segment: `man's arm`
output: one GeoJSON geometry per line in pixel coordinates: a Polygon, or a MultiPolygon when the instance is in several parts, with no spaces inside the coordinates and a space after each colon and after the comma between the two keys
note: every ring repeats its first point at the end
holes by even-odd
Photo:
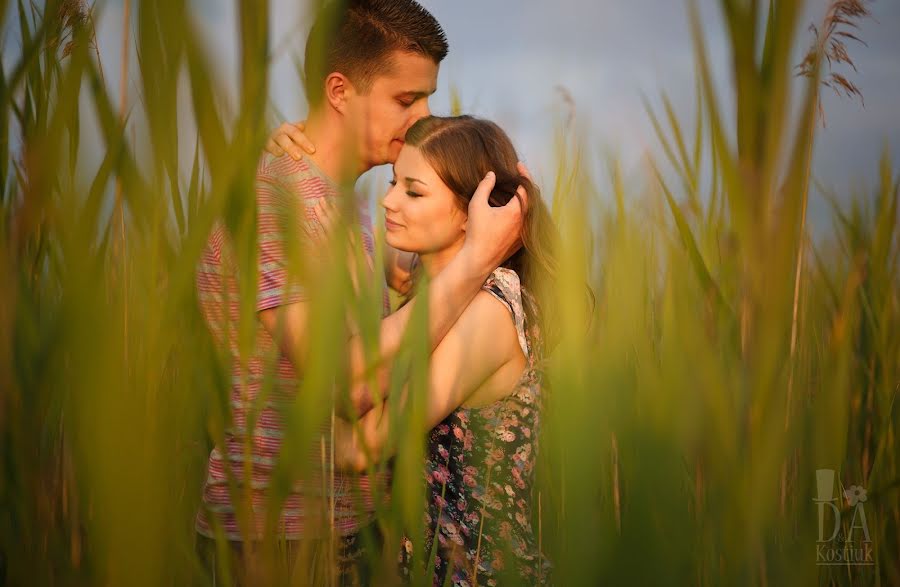
{"type": "MultiPolygon", "coordinates": [[[[466,240],[460,252],[429,285],[429,318],[428,323],[430,351],[434,350],[481,288],[490,273],[519,247],[523,213],[518,199],[513,198],[503,207],[490,207],[488,197],[495,184],[495,174],[490,173],[479,185],[470,203],[466,240]]],[[[282,351],[294,364],[296,369],[302,373],[309,358],[309,342],[307,338],[308,306],[306,302],[295,303],[259,311],[259,317],[263,325],[278,343],[282,351]]],[[[348,342],[351,383],[350,400],[357,413],[363,413],[371,408],[378,397],[384,397],[386,392],[385,377],[378,377],[379,387],[373,390],[364,385],[367,367],[362,342],[359,336],[352,336],[348,342]]],[[[399,349],[408,324],[417,304],[415,298],[398,311],[381,321],[378,365],[389,365],[399,349]]],[[[519,191],[526,205],[524,190],[519,191]]]]}

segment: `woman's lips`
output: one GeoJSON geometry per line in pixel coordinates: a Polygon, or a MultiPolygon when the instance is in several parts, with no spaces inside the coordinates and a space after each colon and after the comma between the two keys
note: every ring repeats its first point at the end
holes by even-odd
{"type": "Polygon", "coordinates": [[[392,231],[395,230],[402,228],[402,225],[395,222],[387,218],[385,218],[385,226],[386,230],[392,231]]]}

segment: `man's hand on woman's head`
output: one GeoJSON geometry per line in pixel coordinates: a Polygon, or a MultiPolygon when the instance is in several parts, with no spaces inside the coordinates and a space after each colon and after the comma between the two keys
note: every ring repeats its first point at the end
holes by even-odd
{"type": "Polygon", "coordinates": [[[295,123],[285,122],[275,129],[268,139],[264,149],[278,158],[286,153],[296,160],[301,159],[305,153],[310,154],[314,154],[316,149],[312,142],[308,139],[304,133],[305,129],[305,121],[293,122],[295,123]]]}
{"type": "MultiPolygon", "coordinates": [[[[476,189],[469,204],[464,248],[475,262],[490,272],[501,264],[522,246],[521,237],[525,213],[528,206],[528,195],[524,187],[519,185],[516,198],[511,198],[506,205],[498,207],[489,206],[489,196],[496,183],[496,175],[490,171],[476,189]]],[[[525,166],[520,162],[517,168],[524,177],[530,179],[530,174],[525,166]]]]}

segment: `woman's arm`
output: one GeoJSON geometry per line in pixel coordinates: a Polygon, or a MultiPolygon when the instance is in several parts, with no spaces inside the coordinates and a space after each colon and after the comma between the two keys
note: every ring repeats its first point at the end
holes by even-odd
{"type": "MultiPolygon", "coordinates": [[[[428,328],[430,348],[435,348],[466,308],[492,271],[521,246],[520,238],[523,215],[520,199],[527,205],[527,196],[523,188],[519,188],[520,198],[513,198],[505,206],[492,207],[487,200],[495,184],[495,173],[489,172],[479,185],[469,203],[466,238],[462,248],[448,265],[430,282],[428,290],[428,328]]],[[[380,322],[378,360],[375,370],[376,389],[365,384],[371,372],[361,337],[353,335],[347,342],[351,386],[349,392],[351,407],[359,414],[367,412],[384,397],[390,365],[400,346],[417,301],[416,298],[380,322]]],[[[299,373],[303,373],[309,360],[308,319],[308,303],[300,301],[260,311],[257,317],[299,373]]]]}
{"type": "MultiPolygon", "coordinates": [[[[488,292],[480,291],[440,343],[431,357],[428,393],[424,432],[434,427],[460,406],[490,377],[503,367],[514,361],[524,361],[513,320],[507,307],[488,292]]],[[[391,423],[387,402],[383,402],[379,407],[368,412],[354,424],[341,420],[337,420],[335,434],[335,458],[337,467],[362,471],[372,463],[390,457],[394,448],[389,442],[391,423]]],[[[399,399],[386,401],[406,401],[406,390],[399,399]]]]}

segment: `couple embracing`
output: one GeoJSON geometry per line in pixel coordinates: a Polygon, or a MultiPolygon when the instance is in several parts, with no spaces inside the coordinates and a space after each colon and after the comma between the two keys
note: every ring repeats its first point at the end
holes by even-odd
{"type": "MultiPolygon", "coordinates": [[[[354,334],[345,341],[350,387],[332,430],[335,472],[327,479],[296,484],[277,515],[278,528],[268,528],[266,506],[272,471],[285,439],[282,407],[297,391],[315,342],[307,331],[309,304],[303,285],[292,283],[287,272],[289,238],[280,219],[293,218],[304,233],[327,233],[340,206],[341,182],[379,165],[392,164],[393,178],[383,198],[387,283],[409,295],[409,301],[392,314],[386,302],[380,327],[379,364],[389,370],[415,306],[418,288],[428,287],[428,333],[431,349],[424,434],[427,438],[423,478],[426,485],[425,544],[415,545],[405,539],[398,553],[398,576],[411,579],[433,564],[433,585],[493,585],[507,576],[522,584],[545,584],[548,573],[533,526],[535,463],[540,420],[545,397],[539,365],[547,352],[548,329],[555,323],[548,293],[557,271],[556,232],[549,213],[507,135],[495,124],[474,117],[432,117],[427,104],[449,45],[437,20],[413,0],[354,0],[325,4],[309,34],[304,82],[310,110],[304,130],[285,124],[275,132],[258,167],[256,186],[258,242],[256,328],[252,352],[237,352],[238,291],[231,237],[221,224],[214,228],[199,265],[197,280],[202,310],[216,341],[231,353],[231,422],[211,454],[196,527],[201,553],[213,582],[259,583],[246,563],[255,545],[276,531],[288,568],[299,553],[331,548],[341,584],[367,584],[373,580],[366,561],[381,556],[366,550],[382,548],[374,518],[376,488],[387,485],[387,468],[371,466],[392,456],[388,441],[393,403],[407,400],[367,386],[362,341],[354,334]],[[255,399],[272,380],[275,388],[258,407],[255,399]],[[421,281],[410,275],[408,259],[414,254],[421,281]],[[318,522],[330,507],[328,531],[318,522]],[[291,157],[299,146],[311,152],[291,157]]],[[[374,254],[373,229],[363,210],[360,229],[366,254],[374,254]]],[[[289,572],[299,584],[319,583],[323,578],[302,568],[289,572]]],[[[316,238],[303,251],[315,256],[316,238]]]]}

